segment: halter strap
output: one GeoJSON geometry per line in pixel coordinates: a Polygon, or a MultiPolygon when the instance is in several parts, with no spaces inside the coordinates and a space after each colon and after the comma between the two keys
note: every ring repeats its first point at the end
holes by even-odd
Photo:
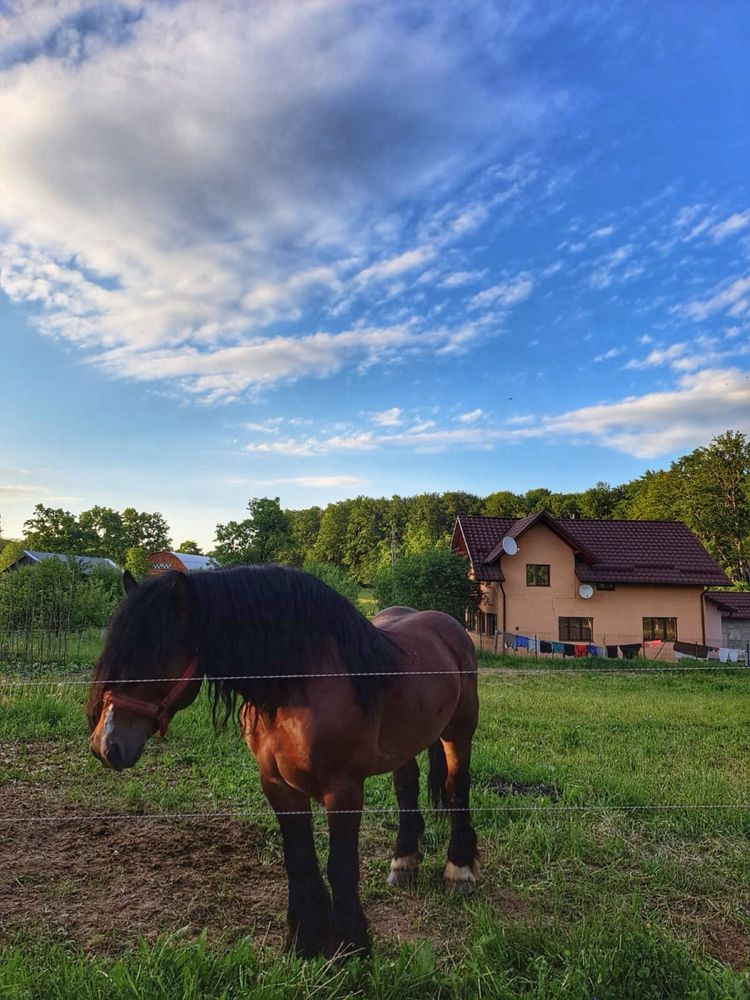
{"type": "Polygon", "coordinates": [[[157,734],[160,738],[165,735],[172,717],[171,709],[188,685],[199,677],[196,661],[192,659],[182,674],[174,680],[174,686],[166,696],[156,705],[143,699],[136,698],[117,691],[108,690],[105,696],[112,706],[155,719],[158,727],[157,734]]]}

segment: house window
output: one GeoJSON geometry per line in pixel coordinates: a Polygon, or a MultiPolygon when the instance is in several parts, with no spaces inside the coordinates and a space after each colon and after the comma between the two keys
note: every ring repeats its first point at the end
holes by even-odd
{"type": "Polygon", "coordinates": [[[643,641],[658,640],[672,642],[677,640],[677,618],[655,617],[643,617],[643,641]]]}
{"type": "Polygon", "coordinates": [[[478,614],[478,627],[477,631],[481,634],[485,634],[485,613],[481,611],[478,614]]]}
{"type": "Polygon", "coordinates": [[[591,642],[593,637],[593,619],[582,617],[559,617],[559,641],[580,642],[591,642]]]}
{"type": "Polygon", "coordinates": [[[466,609],[466,628],[470,631],[476,631],[477,625],[477,619],[476,612],[472,609],[466,609]]]}
{"type": "Polygon", "coordinates": [[[487,635],[494,636],[497,630],[497,616],[492,613],[486,613],[486,623],[487,635]]]}
{"type": "Polygon", "coordinates": [[[596,585],[596,589],[599,591],[615,591],[615,584],[608,582],[598,582],[596,585]]]}
{"type": "Polygon", "coordinates": [[[547,564],[526,564],[526,582],[527,586],[531,586],[550,587],[550,566],[547,564]]]}

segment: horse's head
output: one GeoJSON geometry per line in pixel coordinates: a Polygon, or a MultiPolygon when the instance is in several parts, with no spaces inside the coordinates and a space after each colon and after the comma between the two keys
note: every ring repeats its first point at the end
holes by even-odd
{"type": "Polygon", "coordinates": [[[151,578],[139,585],[127,571],[124,577],[126,595],[111,624],[103,652],[97,664],[88,699],[89,742],[92,752],[104,764],[117,770],[131,767],[138,761],[149,737],[156,733],[163,736],[174,713],[188,705],[197,697],[201,678],[196,665],[190,618],[188,584],[183,574],[174,572],[151,578]]]}

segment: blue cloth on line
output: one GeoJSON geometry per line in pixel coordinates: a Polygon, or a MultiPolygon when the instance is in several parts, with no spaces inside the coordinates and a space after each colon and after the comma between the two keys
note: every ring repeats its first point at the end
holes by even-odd
{"type": "Polygon", "coordinates": [[[553,641],[551,644],[553,654],[563,654],[564,650],[564,644],[561,642],[553,641]]]}
{"type": "Polygon", "coordinates": [[[527,636],[516,635],[516,649],[529,649],[529,640],[527,636]]]}

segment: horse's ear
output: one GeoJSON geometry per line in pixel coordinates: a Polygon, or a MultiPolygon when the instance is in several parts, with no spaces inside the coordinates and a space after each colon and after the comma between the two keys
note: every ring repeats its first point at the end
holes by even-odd
{"type": "Polygon", "coordinates": [[[126,569],[123,574],[123,587],[126,595],[128,595],[137,588],[138,584],[137,582],[130,572],[126,569]]]}
{"type": "Polygon", "coordinates": [[[178,606],[182,609],[187,606],[187,593],[188,595],[187,581],[184,573],[180,571],[173,571],[172,593],[178,606]]]}

